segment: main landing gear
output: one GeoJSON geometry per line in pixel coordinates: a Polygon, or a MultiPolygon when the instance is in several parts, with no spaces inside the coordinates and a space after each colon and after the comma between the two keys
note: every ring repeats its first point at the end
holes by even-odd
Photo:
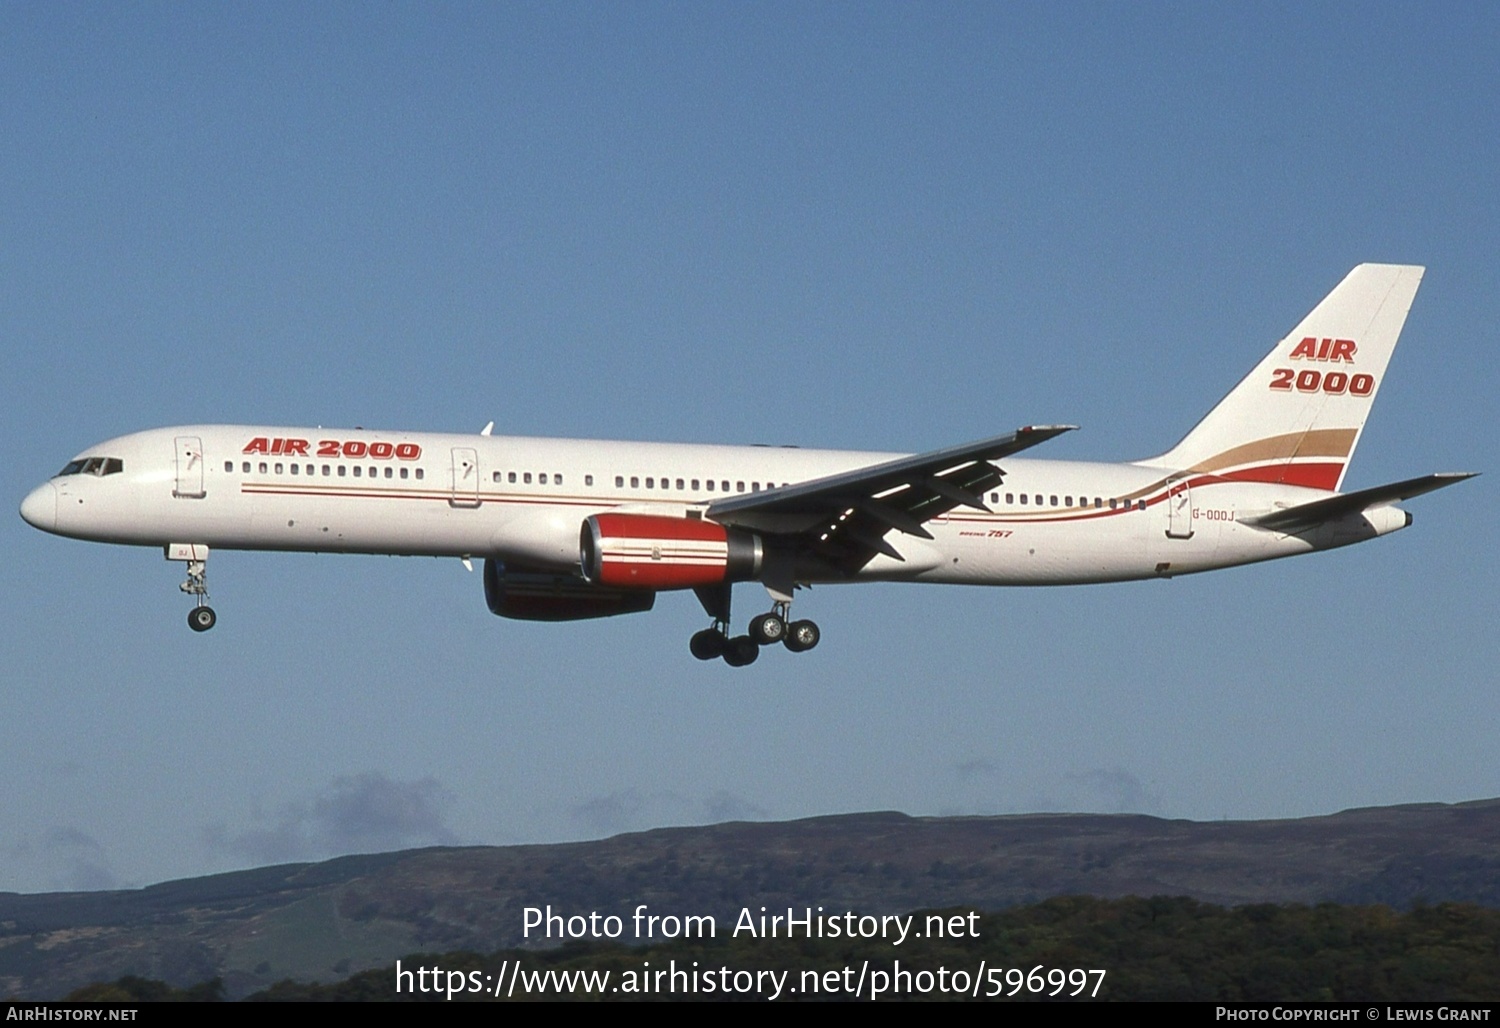
{"type": "Polygon", "coordinates": [[[747,635],[730,637],[727,596],[723,605],[709,611],[714,617],[714,626],[693,634],[690,640],[690,650],[696,658],[707,661],[721,656],[728,665],[735,667],[745,666],[757,660],[761,647],[780,643],[793,652],[803,652],[816,646],[820,639],[820,629],[812,620],[789,621],[790,601],[775,601],[772,611],[752,617],[747,635]]]}

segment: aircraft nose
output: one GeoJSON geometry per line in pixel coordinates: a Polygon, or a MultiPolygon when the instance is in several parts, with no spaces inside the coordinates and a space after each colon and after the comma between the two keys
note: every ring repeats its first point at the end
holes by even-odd
{"type": "Polygon", "coordinates": [[[53,531],[56,525],[57,493],[55,486],[49,482],[33,490],[23,501],[20,508],[20,513],[23,519],[33,526],[46,531],[53,531]]]}

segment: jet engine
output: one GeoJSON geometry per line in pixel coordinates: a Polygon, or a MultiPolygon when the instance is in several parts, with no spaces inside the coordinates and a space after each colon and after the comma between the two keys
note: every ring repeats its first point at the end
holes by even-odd
{"type": "Polygon", "coordinates": [[[704,520],[650,515],[608,513],[591,516],[583,522],[580,540],[580,563],[585,580],[595,585],[647,589],[684,589],[750,579],[760,573],[763,556],[762,541],[758,535],[704,520]]]}
{"type": "Polygon", "coordinates": [[[513,567],[493,558],[485,559],[483,574],[486,602],[492,613],[506,618],[537,621],[572,621],[648,611],[654,606],[655,592],[647,589],[622,589],[591,584],[574,575],[513,567]]]}

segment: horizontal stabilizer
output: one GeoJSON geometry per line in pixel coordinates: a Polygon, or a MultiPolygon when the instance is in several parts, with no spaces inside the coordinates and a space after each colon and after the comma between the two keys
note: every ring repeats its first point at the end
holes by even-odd
{"type": "Polygon", "coordinates": [[[1263,515],[1243,519],[1243,523],[1256,527],[1286,533],[1295,533],[1346,515],[1359,513],[1373,507],[1415,497],[1473,477],[1478,473],[1438,473],[1331,497],[1263,515]]]}

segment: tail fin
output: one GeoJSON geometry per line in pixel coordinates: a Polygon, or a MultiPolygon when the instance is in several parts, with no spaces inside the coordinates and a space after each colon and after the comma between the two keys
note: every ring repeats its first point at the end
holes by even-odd
{"type": "Polygon", "coordinates": [[[1220,475],[1229,478],[1310,486],[1338,491],[1425,269],[1418,266],[1363,264],[1358,266],[1243,380],[1170,451],[1141,464],[1220,475]]]}

